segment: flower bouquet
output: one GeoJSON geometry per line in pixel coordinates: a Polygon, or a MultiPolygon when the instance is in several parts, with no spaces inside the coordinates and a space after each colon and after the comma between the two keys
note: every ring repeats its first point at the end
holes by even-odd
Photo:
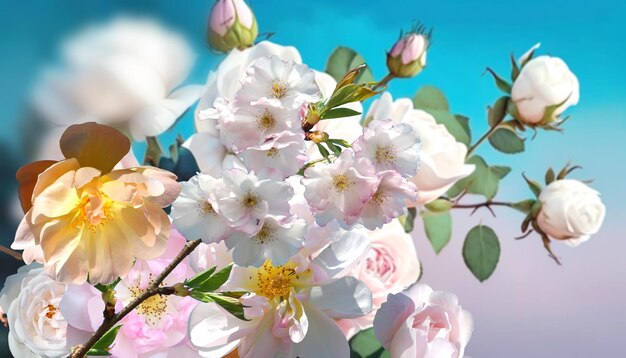
{"type": "MultiPolygon", "coordinates": [[[[580,181],[567,178],[576,166],[547,170],[544,186],[524,176],[533,198],[517,202],[495,200],[500,182],[512,168],[488,163],[474,151],[487,140],[499,152],[512,154],[524,152],[526,132],[562,131],[564,110],[578,102],[578,81],[559,57],[535,56],[537,45],[518,59],[512,56],[510,80],[487,68],[503,95],[487,110],[488,132],[473,139],[468,118],[452,112],[442,91],[424,85],[413,99],[393,99],[385,87],[391,81],[413,78],[426,69],[433,32],[420,24],[401,36],[387,54],[388,74],[377,81],[359,53],[340,46],[330,56],[324,72],[308,68],[295,48],[260,39],[255,15],[242,0],[218,0],[211,11],[207,39],[214,50],[227,54],[204,86],[181,85],[193,65],[193,53],[182,38],[151,21],[122,18],[79,34],[66,44],[63,64],[43,78],[33,101],[39,113],[52,124],[34,161],[17,170],[22,216],[10,253],[27,263],[6,280],[0,299],[9,328],[9,347],[16,357],[114,356],[119,357],[463,357],[473,330],[473,319],[452,293],[434,290],[420,280],[421,269],[411,235],[415,219],[424,221],[425,234],[437,253],[451,240],[451,211],[506,206],[522,213],[521,235],[537,238],[556,262],[560,262],[550,245],[555,240],[577,246],[600,228],[605,209],[596,192],[580,181]],[[186,139],[179,137],[165,155],[157,137],[171,128],[197,100],[194,115],[196,133],[186,139]],[[147,142],[143,165],[134,157],[133,142],[147,142]]],[[[494,272],[500,256],[499,238],[490,227],[480,224],[468,231],[463,248],[464,263],[480,282],[494,272]]]]}

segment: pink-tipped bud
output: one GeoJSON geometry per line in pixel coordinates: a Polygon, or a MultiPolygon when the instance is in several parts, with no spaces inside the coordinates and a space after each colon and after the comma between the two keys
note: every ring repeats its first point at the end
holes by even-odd
{"type": "Polygon", "coordinates": [[[426,56],[428,45],[428,39],[427,35],[420,33],[409,33],[398,40],[387,55],[387,66],[391,74],[397,77],[407,78],[416,76],[426,65],[426,56]]]}
{"type": "Polygon", "coordinates": [[[222,52],[228,52],[234,48],[243,49],[253,45],[258,35],[258,28],[254,14],[248,5],[242,0],[218,0],[215,4],[210,15],[209,34],[209,43],[215,49],[222,52]]]}

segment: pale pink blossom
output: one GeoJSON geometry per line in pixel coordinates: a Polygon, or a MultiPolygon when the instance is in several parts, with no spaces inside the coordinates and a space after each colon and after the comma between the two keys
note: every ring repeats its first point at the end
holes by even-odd
{"type": "Polygon", "coordinates": [[[376,336],[384,348],[389,351],[392,358],[439,358],[443,357],[462,358],[467,344],[473,331],[473,320],[471,314],[458,304],[458,298],[452,293],[441,291],[434,291],[428,286],[424,284],[415,284],[399,294],[389,294],[387,301],[379,309],[374,320],[374,327],[376,336]]]}
{"type": "Polygon", "coordinates": [[[353,148],[359,157],[364,157],[369,159],[375,166],[377,171],[394,170],[404,177],[411,177],[416,175],[419,162],[418,150],[420,141],[416,133],[410,125],[405,123],[394,123],[390,119],[380,120],[371,121],[367,127],[363,129],[363,134],[358,140],[353,143],[353,148]]]}
{"type": "Polygon", "coordinates": [[[293,61],[287,61],[275,56],[259,58],[252,66],[248,68],[240,90],[236,95],[237,101],[245,101],[249,103],[264,102],[268,102],[276,104],[277,106],[298,111],[303,103],[320,101],[321,97],[320,91],[315,81],[315,73],[305,65],[296,63],[293,61]]]}
{"type": "Polygon", "coordinates": [[[260,228],[259,223],[269,215],[286,217],[290,215],[289,199],[293,196],[293,190],[286,182],[269,179],[261,179],[255,175],[238,169],[230,169],[223,172],[223,180],[226,190],[217,194],[217,204],[221,213],[229,220],[232,228],[254,235],[260,228]]]}
{"type": "Polygon", "coordinates": [[[334,219],[343,224],[350,226],[356,222],[365,204],[376,191],[379,181],[376,175],[374,166],[367,158],[355,158],[354,152],[348,149],[343,151],[341,155],[331,164],[320,163],[306,169],[302,181],[306,189],[305,196],[315,213],[317,223],[323,226],[334,219]]]}
{"type": "Polygon", "coordinates": [[[222,181],[206,174],[199,173],[187,182],[182,183],[182,192],[172,205],[171,214],[174,225],[190,240],[202,239],[205,243],[221,241],[226,238],[231,231],[230,224],[227,218],[219,212],[217,204],[217,194],[222,191],[226,190],[225,186],[222,181]]]}
{"type": "Polygon", "coordinates": [[[361,222],[365,227],[371,230],[379,228],[388,223],[392,220],[406,213],[406,202],[414,202],[417,198],[417,188],[415,184],[408,181],[395,171],[389,170],[378,174],[380,181],[375,193],[371,197],[365,204],[360,214],[361,222]]]}
{"type": "Polygon", "coordinates": [[[306,222],[301,219],[280,219],[272,216],[268,216],[261,222],[259,230],[252,236],[244,232],[235,231],[225,242],[228,248],[232,249],[233,259],[236,264],[242,266],[252,266],[259,267],[268,259],[278,265],[284,265],[303,245],[303,241],[306,230],[306,222]]]}
{"type": "Polygon", "coordinates": [[[281,179],[288,177],[297,173],[305,164],[309,158],[306,152],[303,133],[297,134],[289,131],[285,131],[271,138],[269,138],[263,143],[249,148],[240,154],[246,167],[259,175],[267,177],[274,176],[281,179]]]}
{"type": "Polygon", "coordinates": [[[211,12],[210,21],[210,25],[211,29],[220,36],[224,36],[235,22],[237,19],[245,28],[252,28],[254,21],[254,16],[251,10],[243,0],[218,0],[211,12]]]}

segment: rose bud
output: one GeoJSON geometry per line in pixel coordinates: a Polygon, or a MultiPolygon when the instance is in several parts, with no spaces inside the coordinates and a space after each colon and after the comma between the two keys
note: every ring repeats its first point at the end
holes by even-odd
{"type": "Polygon", "coordinates": [[[420,73],[426,65],[426,54],[429,43],[429,35],[417,32],[411,32],[401,37],[394,45],[391,50],[387,55],[387,66],[390,73],[396,77],[407,78],[413,77],[420,73]]]}
{"type": "Polygon", "coordinates": [[[575,246],[589,239],[590,235],[595,234],[601,227],[605,214],[605,207],[600,198],[598,192],[579,181],[570,179],[561,179],[553,182],[543,189],[539,196],[542,207],[536,219],[540,229],[551,238],[559,240],[567,240],[566,243],[575,246]]]}
{"type": "Polygon", "coordinates": [[[567,108],[578,103],[579,97],[579,83],[576,77],[569,69],[565,62],[559,58],[547,56],[540,56],[529,61],[522,67],[521,71],[513,84],[511,93],[512,101],[515,105],[513,116],[520,121],[526,124],[543,126],[554,122],[560,114],[564,112],[567,108]]]}
{"type": "Polygon", "coordinates": [[[242,0],[218,0],[211,11],[208,35],[210,46],[219,52],[227,52],[235,48],[242,49],[252,46],[257,38],[258,32],[258,26],[254,14],[246,3],[242,0]]]}

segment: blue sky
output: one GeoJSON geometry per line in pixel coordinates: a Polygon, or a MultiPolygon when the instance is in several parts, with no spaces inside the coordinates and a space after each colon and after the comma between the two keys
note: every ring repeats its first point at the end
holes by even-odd
{"type": "MultiPolygon", "coordinates": [[[[626,350],[619,342],[626,325],[626,270],[618,253],[626,250],[625,231],[618,221],[626,215],[623,177],[626,173],[626,73],[623,60],[626,55],[625,28],[626,2],[618,1],[449,1],[331,1],[255,0],[251,2],[256,12],[261,32],[274,32],[273,42],[298,47],[305,62],[313,68],[322,69],[330,52],[338,45],[350,46],[364,56],[378,78],[385,75],[385,51],[389,49],[402,29],[408,29],[415,20],[434,27],[434,42],[428,54],[428,67],[415,79],[393,81],[389,87],[394,97],[411,97],[422,84],[436,85],[445,92],[454,111],[470,116],[474,139],[486,129],[486,107],[500,95],[489,76],[482,76],[487,65],[506,76],[510,70],[508,56],[512,51],[519,55],[538,42],[543,43],[539,53],[562,57],[578,77],[581,85],[581,103],[568,112],[572,117],[565,127],[565,134],[541,132],[523,155],[509,156],[496,153],[486,145],[478,150],[491,164],[509,164],[515,169],[502,185],[501,197],[521,200],[530,195],[520,177],[522,171],[536,177],[542,176],[548,166],[560,167],[570,160],[585,167],[577,176],[583,179],[594,178],[593,186],[603,193],[608,212],[603,230],[590,242],[574,250],[558,246],[566,262],[565,267],[555,267],[545,256],[538,241],[512,242],[521,218],[512,213],[502,213],[497,221],[487,215],[469,219],[459,216],[453,243],[437,258],[417,231],[414,236],[426,269],[425,282],[457,292],[468,308],[477,314],[476,333],[468,351],[472,357],[584,357],[603,352],[626,357],[626,350]],[[484,220],[499,229],[503,243],[503,257],[494,277],[481,286],[464,270],[459,252],[466,226],[475,224],[484,220]],[[573,320],[579,329],[571,329],[573,320]]],[[[216,60],[203,44],[205,21],[213,1],[205,0],[122,1],[70,0],[61,2],[47,0],[15,1],[1,0],[0,5],[0,70],[1,140],[16,149],[20,141],[14,130],[23,116],[28,91],[44,64],[53,61],[56,47],[60,40],[85,24],[122,12],[152,15],[185,34],[199,53],[198,62],[189,82],[202,83],[216,60]]],[[[189,114],[163,141],[168,144],[178,132],[188,137],[193,131],[189,114]]]]}

